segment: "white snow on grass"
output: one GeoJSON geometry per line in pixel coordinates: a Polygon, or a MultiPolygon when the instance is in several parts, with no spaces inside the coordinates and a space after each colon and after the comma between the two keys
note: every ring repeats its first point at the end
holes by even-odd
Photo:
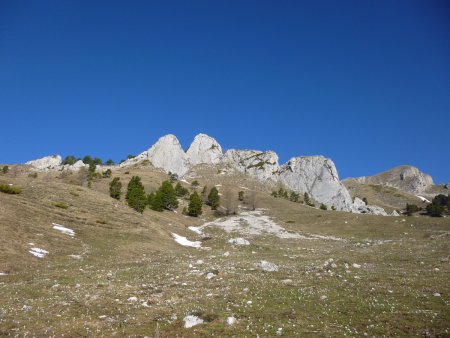
{"type": "Polygon", "coordinates": [[[183,321],[185,322],[184,327],[186,328],[190,328],[197,325],[201,324],[204,322],[203,319],[193,315],[188,315],[184,317],[183,321]]]}
{"type": "Polygon", "coordinates": [[[5,276],[9,274],[6,273],[0,272],[0,276],[5,276]]]}
{"type": "Polygon", "coordinates": [[[172,235],[175,241],[179,244],[183,246],[189,247],[200,248],[201,246],[201,242],[199,241],[191,241],[189,240],[185,237],[172,233],[172,235]]]}
{"type": "Polygon", "coordinates": [[[202,235],[202,230],[201,232],[200,227],[189,226],[188,229],[200,235],[202,235]]]}
{"type": "Polygon", "coordinates": [[[264,271],[271,272],[278,271],[279,267],[275,264],[264,260],[262,260],[254,265],[256,266],[256,267],[264,271]]]}
{"type": "Polygon", "coordinates": [[[222,184],[216,184],[215,187],[222,187],[222,184]]]}
{"type": "Polygon", "coordinates": [[[184,179],[182,179],[179,181],[186,183],[187,184],[191,184],[189,182],[184,179]]]}
{"type": "Polygon", "coordinates": [[[249,188],[241,186],[239,188],[246,190],[249,190],[249,188]]]}
{"type": "Polygon", "coordinates": [[[189,227],[190,230],[195,232],[201,234],[203,229],[209,226],[212,226],[221,228],[228,233],[236,232],[246,236],[267,235],[272,235],[282,239],[295,239],[318,240],[316,239],[328,240],[343,241],[343,239],[338,237],[309,234],[304,234],[288,231],[275,222],[268,216],[263,214],[264,209],[258,209],[254,211],[245,211],[235,216],[221,218],[214,221],[208,222],[199,227],[189,227]]]}
{"type": "Polygon", "coordinates": [[[428,199],[422,196],[416,195],[416,197],[418,197],[422,202],[431,203],[428,199]]]}
{"type": "Polygon", "coordinates": [[[28,252],[35,256],[39,258],[44,258],[49,252],[45,250],[40,248],[34,247],[35,248],[30,248],[32,249],[28,252]]]}
{"type": "Polygon", "coordinates": [[[75,231],[71,229],[65,227],[59,224],[53,223],[52,222],[53,229],[57,230],[63,233],[73,237],[74,235],[75,237],[75,231]]]}
{"type": "Polygon", "coordinates": [[[236,322],[236,318],[233,316],[231,316],[227,318],[227,324],[230,325],[230,326],[235,324],[236,322]]]}

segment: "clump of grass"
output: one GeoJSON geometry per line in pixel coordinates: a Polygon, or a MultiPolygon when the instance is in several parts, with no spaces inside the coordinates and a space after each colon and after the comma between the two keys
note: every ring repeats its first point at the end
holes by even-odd
{"type": "Polygon", "coordinates": [[[295,223],[295,221],[291,220],[287,220],[286,223],[295,223]]]}
{"type": "Polygon", "coordinates": [[[39,173],[36,172],[28,174],[28,177],[33,178],[37,178],[38,176],[38,174],[39,173]]]}
{"type": "Polygon", "coordinates": [[[7,185],[5,184],[0,184],[0,192],[1,192],[9,194],[20,194],[21,192],[21,188],[7,185]]]}
{"type": "Polygon", "coordinates": [[[54,206],[59,208],[66,209],[70,206],[63,202],[57,202],[52,204],[54,205],[54,206]]]}
{"type": "Polygon", "coordinates": [[[95,223],[102,224],[106,224],[108,223],[104,220],[99,219],[95,221],[97,222],[95,223]]]}
{"type": "Polygon", "coordinates": [[[73,191],[70,191],[70,194],[77,197],[79,196],[79,194],[73,191]]]}

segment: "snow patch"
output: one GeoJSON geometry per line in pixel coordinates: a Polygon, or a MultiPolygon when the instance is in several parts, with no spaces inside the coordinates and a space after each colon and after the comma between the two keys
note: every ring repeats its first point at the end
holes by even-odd
{"type": "Polygon", "coordinates": [[[204,322],[203,319],[193,315],[188,315],[184,317],[183,321],[185,322],[184,327],[186,328],[190,328],[197,325],[201,324],[204,322]]]}
{"type": "Polygon", "coordinates": [[[172,235],[175,241],[179,244],[183,246],[189,247],[200,248],[201,246],[201,242],[199,241],[191,241],[189,240],[185,237],[172,233],[172,235]]]}
{"type": "Polygon", "coordinates": [[[416,197],[418,197],[422,202],[431,203],[428,199],[422,196],[416,195],[416,197]]]}
{"type": "Polygon", "coordinates": [[[30,248],[32,249],[28,252],[35,256],[39,258],[44,258],[49,252],[45,250],[40,248],[34,247],[35,248],[30,248]]]}
{"type": "Polygon", "coordinates": [[[61,225],[54,223],[52,223],[53,227],[53,229],[57,230],[63,233],[73,237],[74,235],[75,237],[75,231],[71,229],[65,227],[61,225]]]}
{"type": "Polygon", "coordinates": [[[200,235],[202,235],[202,230],[201,232],[200,227],[189,226],[188,229],[200,235]]]}
{"type": "Polygon", "coordinates": [[[229,317],[227,319],[227,324],[230,325],[230,326],[235,324],[236,322],[236,318],[233,316],[229,317]]]}
{"type": "Polygon", "coordinates": [[[0,276],[5,276],[9,274],[6,273],[0,272],[0,276]]]}

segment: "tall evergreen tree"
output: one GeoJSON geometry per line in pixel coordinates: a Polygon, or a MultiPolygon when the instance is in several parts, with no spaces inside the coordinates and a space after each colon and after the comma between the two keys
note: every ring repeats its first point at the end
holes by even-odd
{"type": "Polygon", "coordinates": [[[188,215],[190,216],[197,217],[202,214],[202,201],[200,197],[196,191],[194,191],[190,196],[190,201],[188,207],[188,215]]]}
{"type": "Polygon", "coordinates": [[[175,187],[175,192],[178,197],[182,197],[186,195],[189,191],[180,184],[178,181],[175,187]]]}
{"type": "Polygon", "coordinates": [[[110,182],[109,187],[110,196],[118,200],[120,199],[122,184],[119,177],[116,177],[110,182]]]}
{"type": "Polygon", "coordinates": [[[163,206],[166,209],[170,210],[174,209],[178,207],[178,202],[175,190],[170,182],[171,181],[164,181],[158,191],[160,192],[162,200],[163,206]]]}
{"type": "Polygon", "coordinates": [[[143,212],[147,203],[147,197],[145,193],[144,187],[141,182],[141,178],[138,176],[133,176],[128,185],[126,197],[127,202],[129,206],[139,212],[143,212]]]}
{"type": "Polygon", "coordinates": [[[161,192],[159,191],[157,191],[157,192],[149,194],[148,197],[148,204],[151,209],[155,211],[159,211],[160,212],[164,210],[164,209],[161,192]]]}
{"type": "Polygon", "coordinates": [[[207,198],[208,205],[210,205],[212,210],[216,210],[219,205],[220,199],[219,192],[218,194],[218,189],[215,187],[213,187],[208,195],[208,200],[207,198]]]}

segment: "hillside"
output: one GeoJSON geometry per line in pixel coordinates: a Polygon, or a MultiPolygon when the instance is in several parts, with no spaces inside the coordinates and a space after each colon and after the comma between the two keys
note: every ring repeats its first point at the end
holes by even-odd
{"type": "MultiPolygon", "coordinates": [[[[199,180],[199,192],[204,185],[217,187],[223,203],[227,197],[233,200],[239,214],[218,218],[206,205],[200,218],[184,216],[180,212],[187,201],[181,200],[177,212],[157,212],[147,209],[141,214],[108,196],[108,184],[112,178],[96,178],[89,189],[83,171],[48,171],[35,173],[30,167],[17,165],[0,177],[1,183],[22,187],[19,195],[0,194],[0,336],[138,336],[180,337],[239,336],[341,336],[422,335],[443,336],[449,333],[450,312],[448,306],[450,291],[447,281],[450,272],[448,246],[450,227],[449,218],[407,217],[385,217],[319,209],[270,196],[273,187],[238,171],[225,172],[228,167],[199,166],[187,173],[181,183],[192,191],[191,181],[199,180]],[[49,253],[40,259],[29,252],[33,248],[45,249],[49,253]],[[172,234],[187,237],[181,243],[194,244],[200,248],[179,245],[172,234]],[[74,236],[53,228],[53,222],[74,231],[74,236]],[[246,203],[237,202],[237,191],[244,191],[246,203]],[[204,321],[187,329],[186,322],[204,321]]],[[[120,177],[125,187],[132,175],[139,175],[148,194],[169,176],[145,162],[113,169],[112,177],[120,177]]],[[[383,199],[375,192],[367,197],[396,208],[397,200],[383,199]]]]}

